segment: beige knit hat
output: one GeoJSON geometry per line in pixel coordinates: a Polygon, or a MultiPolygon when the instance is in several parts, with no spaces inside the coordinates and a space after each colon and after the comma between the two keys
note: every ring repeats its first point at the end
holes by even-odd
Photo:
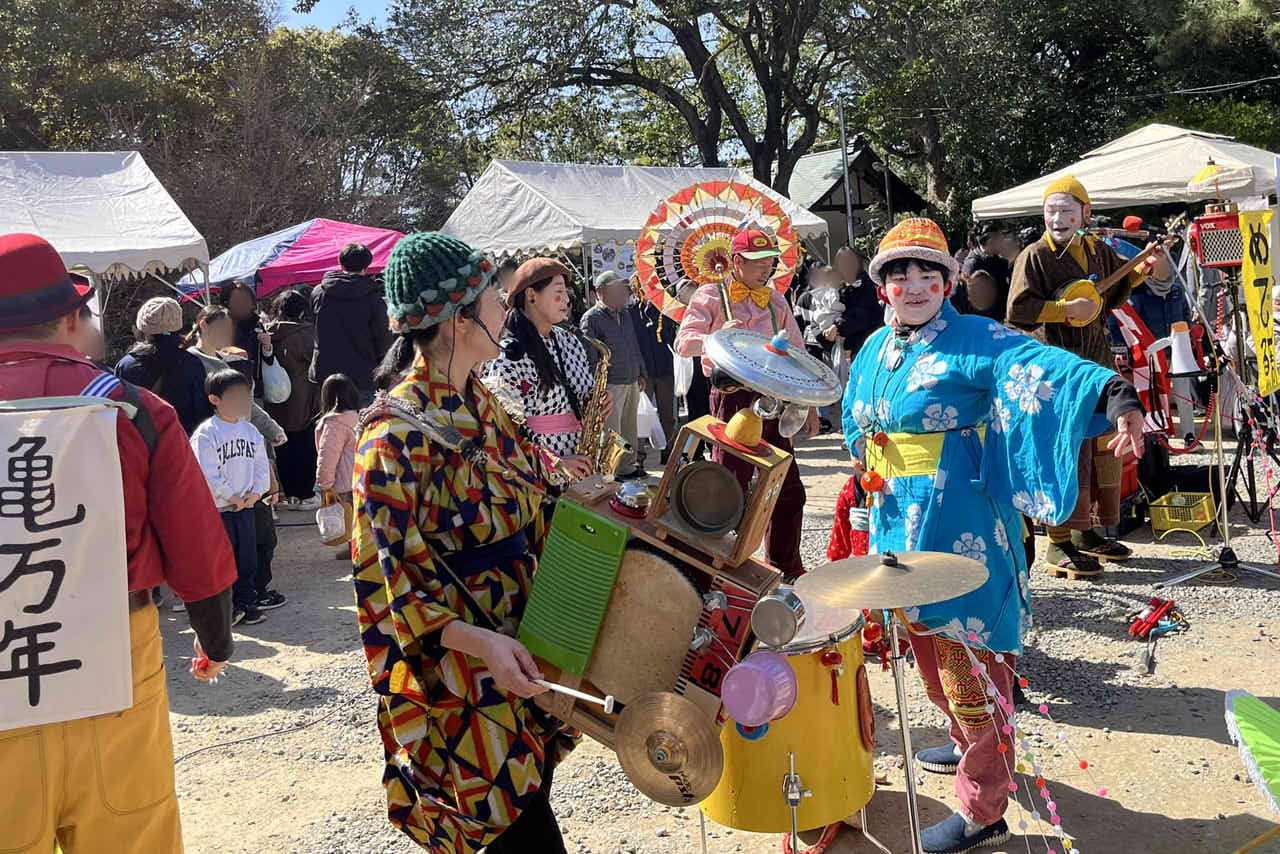
{"type": "Polygon", "coordinates": [[[155,297],[146,301],[139,309],[136,319],[136,325],[139,331],[147,335],[159,335],[177,332],[183,328],[182,308],[175,299],[168,297],[155,297]]]}

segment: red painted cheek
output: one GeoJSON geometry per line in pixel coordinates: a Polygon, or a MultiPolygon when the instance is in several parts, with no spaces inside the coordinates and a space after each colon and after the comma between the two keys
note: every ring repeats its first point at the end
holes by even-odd
{"type": "Polygon", "coordinates": [[[935,283],[936,284],[931,285],[931,290],[934,294],[940,292],[941,286],[935,283]]]}
{"type": "Polygon", "coordinates": [[[563,297],[558,294],[554,296],[554,302],[557,306],[563,304],[563,297]]]}
{"type": "Polygon", "coordinates": [[[1075,217],[1070,217],[1069,220],[1069,224],[1074,225],[1075,225],[1077,221],[1075,217]]]}
{"type": "Polygon", "coordinates": [[[903,288],[899,286],[895,286],[892,290],[892,295],[896,297],[901,297],[904,292],[903,288]]]}

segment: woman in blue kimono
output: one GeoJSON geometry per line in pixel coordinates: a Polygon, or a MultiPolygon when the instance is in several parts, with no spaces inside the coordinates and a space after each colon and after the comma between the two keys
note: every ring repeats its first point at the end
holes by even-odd
{"type": "Polygon", "coordinates": [[[870,496],[870,540],[872,552],[920,550],[958,554],[984,563],[990,576],[980,589],[946,602],[906,610],[909,620],[942,633],[911,635],[912,648],[931,700],[949,716],[952,743],[916,755],[926,770],[956,774],[961,811],[922,833],[925,851],[960,852],[1004,841],[1010,832],[1003,818],[1012,771],[1000,746],[1003,739],[983,679],[959,640],[970,646],[1003,698],[1010,698],[1030,592],[1020,514],[1054,523],[1070,515],[1077,499],[1077,456],[1082,441],[1115,425],[1114,453],[1142,452],[1142,417],[1136,393],[1115,373],[980,316],[958,314],[947,299],[958,270],[941,231],[931,219],[905,219],[886,235],[868,271],[895,315],[892,324],[870,337],[854,361],[843,403],[843,430],[870,496]]]}

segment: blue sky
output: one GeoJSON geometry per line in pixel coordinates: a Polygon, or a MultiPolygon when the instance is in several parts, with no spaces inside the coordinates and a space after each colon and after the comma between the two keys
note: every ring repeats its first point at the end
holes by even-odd
{"type": "Polygon", "coordinates": [[[293,12],[293,0],[280,0],[280,8],[282,15],[282,23],[291,27],[313,26],[323,29],[328,29],[340,25],[347,19],[349,10],[354,7],[360,19],[375,18],[380,21],[385,20],[385,12],[391,0],[319,0],[311,12],[304,15],[293,12]]]}

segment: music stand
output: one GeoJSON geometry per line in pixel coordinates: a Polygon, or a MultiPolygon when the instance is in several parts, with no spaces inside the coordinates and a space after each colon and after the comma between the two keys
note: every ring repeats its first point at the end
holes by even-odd
{"type": "MultiPolygon", "coordinates": [[[[1155,583],[1155,589],[1171,587],[1216,571],[1223,570],[1234,573],[1244,569],[1280,581],[1280,573],[1251,564],[1241,562],[1231,546],[1229,519],[1228,483],[1227,470],[1222,444],[1221,413],[1221,383],[1224,376],[1232,372],[1216,338],[1210,333],[1211,346],[1206,348],[1213,360],[1213,368],[1176,376],[1216,376],[1218,385],[1218,396],[1214,409],[1215,444],[1214,457],[1218,474],[1220,492],[1217,510],[1219,515],[1218,523],[1224,542],[1215,562],[1172,579],[1155,583]]],[[[1240,323],[1239,303],[1233,289],[1235,277],[1228,277],[1223,287],[1231,293],[1236,335],[1237,364],[1243,365],[1243,333],[1240,323]]],[[[1197,304],[1196,308],[1206,329],[1212,329],[1197,304]]],[[[1243,389],[1247,387],[1239,374],[1234,374],[1243,389]]],[[[1239,472],[1233,464],[1233,475],[1239,472]]],[[[1238,443],[1243,440],[1237,432],[1238,443]]]]}

